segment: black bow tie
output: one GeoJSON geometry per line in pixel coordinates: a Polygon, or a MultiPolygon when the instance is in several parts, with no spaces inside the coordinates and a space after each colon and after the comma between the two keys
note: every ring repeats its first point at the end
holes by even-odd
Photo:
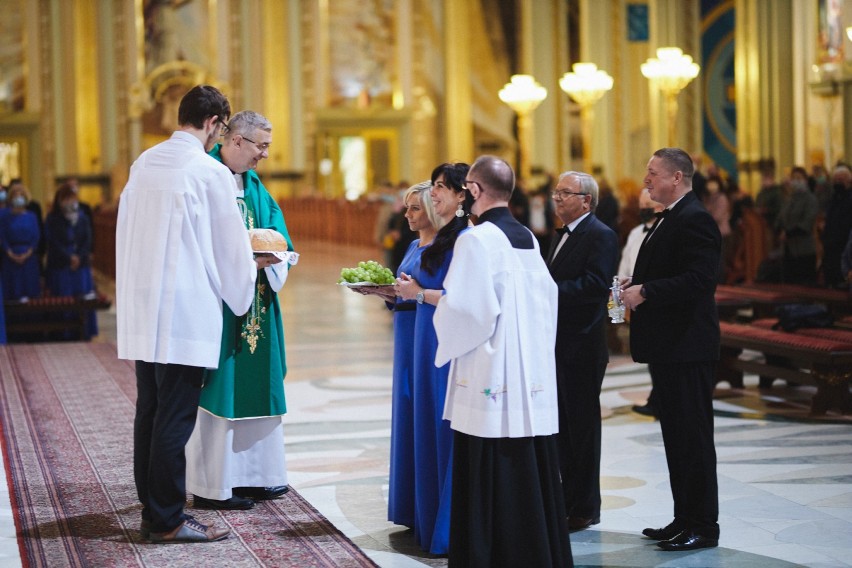
{"type": "Polygon", "coordinates": [[[564,227],[558,228],[557,227],[556,231],[559,235],[561,237],[566,234],[570,236],[571,234],[571,230],[566,226],[562,226],[564,227]]]}
{"type": "Polygon", "coordinates": [[[669,210],[670,209],[665,209],[662,211],[653,213],[654,223],[650,226],[646,225],[648,224],[643,225],[643,233],[646,233],[650,231],[655,227],[656,227],[660,220],[666,216],[669,210]]]}

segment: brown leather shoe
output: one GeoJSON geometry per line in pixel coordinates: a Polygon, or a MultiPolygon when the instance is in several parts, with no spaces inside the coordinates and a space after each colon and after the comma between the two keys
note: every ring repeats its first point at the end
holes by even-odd
{"type": "Polygon", "coordinates": [[[572,516],[568,518],[568,526],[570,531],[576,531],[583,530],[587,528],[600,522],[600,517],[594,518],[578,517],[572,516]]]}
{"type": "Polygon", "coordinates": [[[231,529],[205,525],[190,517],[186,519],[174,529],[168,532],[162,533],[150,532],[150,538],[152,543],[180,543],[203,542],[212,542],[221,540],[228,537],[231,529]]]}

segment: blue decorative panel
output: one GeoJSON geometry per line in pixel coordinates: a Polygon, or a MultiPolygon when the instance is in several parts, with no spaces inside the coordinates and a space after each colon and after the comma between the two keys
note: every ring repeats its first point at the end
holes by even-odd
{"type": "Polygon", "coordinates": [[[635,42],[648,42],[649,35],[648,4],[641,4],[627,4],[627,33],[628,41],[635,42]]]}
{"type": "Polygon", "coordinates": [[[701,78],[704,94],[703,125],[704,153],[733,179],[737,177],[736,146],[736,120],[734,68],[734,46],[735,2],[731,0],[702,0],[702,30],[701,78]]]}

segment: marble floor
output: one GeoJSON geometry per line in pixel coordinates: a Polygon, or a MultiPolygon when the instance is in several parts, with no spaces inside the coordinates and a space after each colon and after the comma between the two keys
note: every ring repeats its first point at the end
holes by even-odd
{"type": "MultiPolygon", "coordinates": [[[[629,411],[632,404],[646,396],[650,384],[646,368],[623,356],[613,356],[601,393],[605,412],[601,471],[604,509],[598,526],[571,535],[573,554],[576,566],[778,567],[803,566],[818,568],[852,566],[852,419],[834,416],[820,421],[755,412],[754,400],[768,406],[783,405],[784,390],[775,391],[776,398],[756,394],[757,377],[747,377],[749,398],[722,395],[715,401],[721,533],[720,547],[689,553],[664,553],[641,535],[642,528],[662,526],[670,521],[672,507],[659,424],[629,411]]],[[[388,467],[392,345],[391,317],[380,301],[335,285],[340,268],[370,258],[382,261],[375,250],[296,242],[301,256],[281,294],[288,357],[286,435],[290,484],[384,568],[446,567],[446,560],[423,553],[414,545],[411,531],[385,521],[388,467]]],[[[20,566],[5,482],[0,487],[0,566],[20,566]]],[[[101,342],[114,340],[114,313],[100,316],[101,342]]]]}

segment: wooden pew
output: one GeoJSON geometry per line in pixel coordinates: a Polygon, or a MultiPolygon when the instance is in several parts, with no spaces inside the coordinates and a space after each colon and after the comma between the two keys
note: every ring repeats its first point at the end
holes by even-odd
{"type": "Polygon", "coordinates": [[[824,415],[828,410],[836,408],[843,413],[852,413],[852,395],[849,390],[852,379],[852,342],[830,338],[778,331],[757,326],[720,322],[722,351],[719,369],[719,380],[727,380],[735,387],[742,387],[743,372],[752,372],[764,377],[778,378],[797,383],[817,386],[817,392],[812,400],[811,413],[815,415],[824,415]],[[764,361],[741,360],[740,356],[745,348],[764,354],[764,361]]]}
{"type": "Polygon", "coordinates": [[[111,302],[106,298],[101,296],[90,299],[84,299],[67,296],[33,298],[27,302],[8,302],[4,303],[7,336],[27,334],[42,339],[48,339],[52,332],[72,331],[79,339],[84,338],[88,314],[93,311],[111,308],[111,302]],[[68,313],[72,317],[65,317],[68,313]]]}
{"type": "Polygon", "coordinates": [[[754,319],[770,317],[775,314],[775,310],[778,306],[793,303],[801,303],[801,298],[788,292],[767,290],[761,288],[727,285],[719,284],[716,289],[716,294],[717,303],[726,301],[739,300],[747,302],[751,305],[754,319]]]}
{"type": "Polygon", "coordinates": [[[817,303],[824,304],[835,316],[852,313],[852,299],[848,291],[843,290],[791,284],[775,283],[762,283],[743,286],[745,290],[759,290],[765,293],[773,293],[786,294],[798,298],[800,303],[817,303]]]}

